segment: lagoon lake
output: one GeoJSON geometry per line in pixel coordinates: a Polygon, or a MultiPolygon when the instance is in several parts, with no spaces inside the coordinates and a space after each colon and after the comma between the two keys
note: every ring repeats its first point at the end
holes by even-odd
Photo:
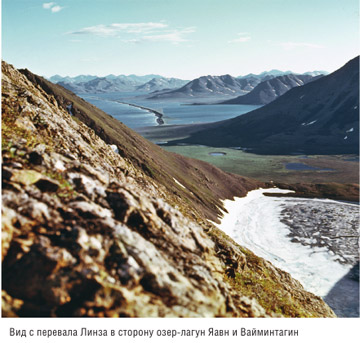
{"type": "MultiPolygon", "coordinates": [[[[143,106],[157,111],[163,113],[164,125],[178,125],[213,122],[233,118],[261,107],[256,105],[193,105],[185,103],[184,99],[160,100],[149,100],[143,97],[139,96],[139,93],[107,93],[105,94],[79,94],[80,97],[94,105],[123,123],[133,129],[149,126],[157,126],[156,117],[152,112],[134,107],[120,102],[143,106]]],[[[194,103],[198,99],[193,99],[194,103]]]]}

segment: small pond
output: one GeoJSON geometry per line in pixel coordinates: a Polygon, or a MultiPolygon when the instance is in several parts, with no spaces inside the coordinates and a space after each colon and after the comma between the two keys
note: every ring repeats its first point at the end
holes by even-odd
{"type": "Polygon", "coordinates": [[[227,154],[224,152],[210,152],[209,155],[214,156],[223,156],[227,154]]]}
{"type": "Polygon", "coordinates": [[[306,164],[302,163],[298,163],[293,162],[289,163],[286,163],[285,166],[287,170],[294,170],[298,171],[307,170],[328,171],[332,171],[335,169],[327,168],[321,168],[310,166],[306,164]]]}

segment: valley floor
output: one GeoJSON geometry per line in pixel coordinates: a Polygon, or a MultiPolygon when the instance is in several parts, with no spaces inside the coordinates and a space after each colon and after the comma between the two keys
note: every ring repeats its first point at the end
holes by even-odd
{"type": "Polygon", "coordinates": [[[351,155],[314,155],[310,156],[304,155],[258,155],[231,148],[215,148],[203,146],[163,146],[165,150],[181,154],[185,156],[202,160],[210,163],[225,171],[257,179],[264,182],[305,183],[325,183],[329,182],[350,183],[359,183],[359,164],[357,156],[351,155]]]}
{"type": "Polygon", "coordinates": [[[201,125],[186,125],[182,126],[149,127],[136,130],[143,136],[153,142],[158,144],[168,151],[177,153],[184,156],[201,160],[212,164],[225,171],[253,178],[266,182],[270,181],[288,183],[327,183],[331,182],[344,183],[359,183],[359,156],[355,155],[262,155],[254,154],[239,149],[239,147],[223,148],[217,148],[199,145],[176,145],[170,146],[165,144],[175,139],[183,138],[197,131],[201,125]]]}

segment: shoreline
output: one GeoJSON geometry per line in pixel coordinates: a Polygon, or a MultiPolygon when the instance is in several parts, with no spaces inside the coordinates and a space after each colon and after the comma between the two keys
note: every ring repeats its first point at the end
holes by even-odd
{"type": "Polygon", "coordinates": [[[154,113],[157,118],[156,121],[158,124],[159,125],[164,125],[165,123],[163,119],[161,118],[165,115],[164,114],[156,110],[146,107],[139,105],[128,103],[120,101],[115,100],[115,102],[116,102],[130,106],[134,107],[154,113]]]}

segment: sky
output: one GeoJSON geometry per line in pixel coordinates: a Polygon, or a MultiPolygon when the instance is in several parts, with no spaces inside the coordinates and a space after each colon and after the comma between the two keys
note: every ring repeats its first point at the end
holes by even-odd
{"type": "Polygon", "coordinates": [[[2,0],[2,59],[18,68],[27,68],[37,74],[48,77],[56,74],[73,76],[84,74],[103,76],[110,74],[134,74],[138,75],[157,74],[190,80],[203,75],[218,75],[229,74],[236,76],[262,72],[270,69],[289,70],[299,73],[316,70],[334,71],[359,54],[359,0],[139,0],[2,0]]]}

